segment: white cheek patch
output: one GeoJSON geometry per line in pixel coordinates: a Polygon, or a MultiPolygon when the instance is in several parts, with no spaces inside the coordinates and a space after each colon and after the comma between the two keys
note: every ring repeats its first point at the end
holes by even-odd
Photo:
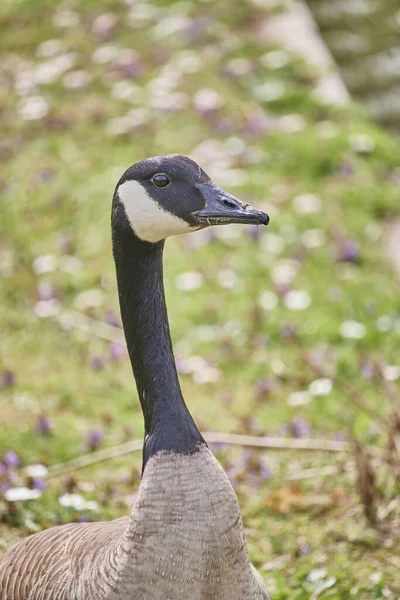
{"type": "Polygon", "coordinates": [[[187,222],[164,209],[149,195],[144,187],[137,181],[129,180],[122,183],[118,189],[118,195],[120,200],[124,207],[131,226],[135,233],[141,240],[154,243],[164,239],[170,236],[184,233],[198,229],[198,227],[191,227],[187,222]]]}

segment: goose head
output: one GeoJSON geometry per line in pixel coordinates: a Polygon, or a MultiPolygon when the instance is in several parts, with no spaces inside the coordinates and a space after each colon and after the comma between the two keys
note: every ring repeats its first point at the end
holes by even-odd
{"type": "Polygon", "coordinates": [[[208,226],[234,223],[257,224],[268,225],[269,219],[267,214],[242,201],[218,187],[194,161],[184,156],[174,154],[145,159],[131,166],[123,175],[117,185],[114,196],[113,211],[113,220],[123,226],[129,225],[136,237],[145,242],[154,243],[160,242],[170,236],[200,229],[208,226]]]}

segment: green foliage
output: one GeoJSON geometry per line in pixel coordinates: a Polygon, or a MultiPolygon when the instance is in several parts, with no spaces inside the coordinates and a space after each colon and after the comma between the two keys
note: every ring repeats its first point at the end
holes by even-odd
{"type": "MultiPolygon", "coordinates": [[[[38,463],[50,465],[70,459],[95,447],[93,431],[102,430],[101,448],[142,436],[142,420],[128,359],[113,356],[114,347],[100,337],[60,326],[60,311],[74,309],[102,322],[118,311],[109,229],[111,195],[118,178],[130,164],[146,156],[175,152],[193,155],[218,183],[271,213],[269,230],[215,229],[210,240],[203,233],[167,240],[165,278],[173,339],[178,359],[190,373],[180,375],[185,396],[200,429],[275,435],[309,435],[323,439],[343,435],[382,445],[383,431],[356,406],[340,382],[355,385],[364,401],[384,418],[391,411],[383,379],[367,371],[377,361],[388,367],[398,366],[400,303],[394,272],[381,244],[386,222],[398,213],[400,151],[397,139],[369,123],[359,107],[336,108],[321,104],[312,91],[317,77],[311,68],[287,51],[268,44],[257,27],[270,15],[259,3],[200,2],[185,3],[74,2],[72,13],[69,4],[23,0],[1,6],[0,120],[4,136],[1,142],[0,270],[3,281],[0,291],[0,369],[5,383],[0,391],[0,457],[12,449],[26,465],[38,463]],[[309,385],[321,377],[310,365],[310,356],[334,386],[325,396],[308,393],[309,385]],[[215,108],[200,107],[199,91],[214,89],[215,108]],[[50,79],[58,59],[72,65],[50,79]],[[106,63],[92,57],[100,50],[112,57],[106,63]],[[40,417],[48,421],[50,431],[40,432],[40,417]],[[7,382],[6,371],[15,374],[15,383],[7,382]],[[55,316],[38,317],[51,307],[55,316]],[[139,26],[138,14],[149,14],[139,26]]],[[[327,478],[315,477],[294,486],[287,478],[303,470],[335,464],[335,457],[321,453],[250,453],[225,449],[217,454],[233,480],[243,509],[251,557],[269,582],[274,599],[397,597],[399,544],[394,538],[387,542],[367,529],[354,487],[354,474],[338,473],[327,478]],[[272,474],[267,479],[263,460],[272,474]]],[[[23,534],[65,521],[116,517],[129,512],[139,483],[140,455],[133,455],[50,482],[40,499],[15,506],[0,504],[4,548],[23,534]],[[95,511],[61,507],[58,498],[70,490],[98,503],[95,511]]],[[[21,470],[17,470],[20,484],[28,483],[21,470]]]]}

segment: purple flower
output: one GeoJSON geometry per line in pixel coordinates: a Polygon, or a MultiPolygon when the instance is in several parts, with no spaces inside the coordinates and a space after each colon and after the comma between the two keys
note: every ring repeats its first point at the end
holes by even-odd
{"type": "Polygon", "coordinates": [[[74,244],[72,238],[67,234],[63,233],[61,234],[60,234],[57,241],[57,245],[61,253],[68,254],[72,252],[74,248],[74,244]]]}
{"type": "Polygon", "coordinates": [[[227,448],[228,446],[229,445],[223,442],[213,442],[209,444],[209,445],[214,453],[221,451],[227,448]]]}
{"type": "Polygon", "coordinates": [[[245,133],[251,136],[260,136],[273,129],[275,125],[276,119],[273,117],[265,113],[260,109],[255,109],[247,114],[247,122],[245,126],[245,133]]]}
{"type": "Polygon", "coordinates": [[[38,298],[45,301],[53,299],[56,295],[52,284],[50,283],[45,281],[41,281],[37,286],[37,290],[36,290],[38,298]]]}
{"type": "Polygon", "coordinates": [[[0,463],[0,478],[8,478],[9,473],[9,469],[8,467],[5,463],[1,462],[0,463]]]}
{"type": "Polygon", "coordinates": [[[210,23],[210,18],[205,16],[201,16],[191,20],[191,21],[185,29],[184,33],[190,42],[199,41],[204,38],[208,30],[210,23]]]}
{"type": "Polygon", "coordinates": [[[36,429],[39,434],[43,436],[47,436],[50,434],[52,426],[50,421],[48,417],[44,415],[40,415],[37,420],[36,423],[36,429]]]}
{"type": "Polygon", "coordinates": [[[119,318],[111,308],[106,308],[105,313],[105,322],[110,325],[116,327],[120,328],[121,326],[119,318]]]}
{"type": "Polygon", "coordinates": [[[52,169],[46,168],[48,169],[43,169],[38,172],[35,177],[34,181],[36,185],[39,185],[48,181],[52,178],[53,178],[55,173],[52,169]]]}
{"type": "Polygon", "coordinates": [[[267,395],[276,389],[276,382],[270,379],[262,378],[257,384],[255,392],[255,399],[257,403],[265,399],[267,395]]]}
{"type": "Polygon", "coordinates": [[[217,115],[213,120],[212,125],[218,133],[225,134],[229,134],[235,131],[235,126],[233,122],[229,117],[217,115]]]}
{"type": "Polygon", "coordinates": [[[90,358],[90,366],[95,370],[102,370],[104,367],[105,366],[102,357],[98,356],[93,356],[91,357],[90,358]]]}
{"type": "Polygon", "coordinates": [[[301,418],[296,418],[291,422],[290,427],[292,435],[296,438],[300,438],[309,437],[311,433],[311,426],[308,422],[301,418]]]}
{"type": "Polygon", "coordinates": [[[239,78],[249,74],[254,70],[254,65],[245,59],[240,58],[238,59],[234,59],[230,61],[221,68],[220,72],[223,77],[228,78],[239,78]]]}
{"type": "Polygon", "coordinates": [[[109,352],[112,359],[117,361],[125,358],[127,353],[126,348],[122,345],[116,342],[111,342],[109,345],[109,352]]]}
{"type": "Polygon", "coordinates": [[[11,468],[17,468],[19,467],[21,463],[20,459],[16,453],[12,451],[9,451],[5,453],[3,457],[3,461],[5,465],[11,468]]]}
{"type": "Polygon", "coordinates": [[[268,465],[264,459],[261,459],[259,469],[260,467],[260,475],[264,480],[266,479],[270,479],[272,474],[271,475],[271,471],[268,465]]]}
{"type": "Polygon", "coordinates": [[[104,435],[102,430],[98,429],[93,429],[86,434],[85,443],[85,447],[90,451],[94,451],[100,444],[102,440],[104,435]]]}
{"type": "Polygon", "coordinates": [[[354,170],[353,165],[349,162],[343,162],[339,167],[338,171],[339,175],[345,178],[348,178],[354,175],[354,170]]]}
{"type": "Polygon", "coordinates": [[[253,240],[258,240],[262,234],[261,228],[257,225],[248,225],[246,229],[248,236],[253,240]]]}
{"type": "Polygon", "coordinates": [[[362,375],[367,379],[371,379],[375,377],[376,371],[375,366],[372,362],[368,361],[363,361],[361,365],[361,367],[362,375]]]}
{"type": "Polygon", "coordinates": [[[7,482],[1,482],[0,480],[0,495],[4,494],[9,488],[10,490],[11,485],[7,482]]]}
{"type": "Polygon", "coordinates": [[[77,518],[76,517],[76,522],[81,523],[85,523],[89,522],[89,519],[87,515],[85,515],[79,514],[77,518]]]}
{"type": "Polygon", "coordinates": [[[40,479],[33,479],[31,486],[35,489],[42,491],[44,491],[46,488],[46,482],[40,479]]]}
{"type": "Polygon", "coordinates": [[[358,263],[360,258],[359,248],[359,244],[354,240],[346,239],[341,244],[337,252],[336,259],[339,262],[343,262],[358,263]]]}
{"type": "Polygon", "coordinates": [[[2,387],[5,388],[13,386],[15,383],[15,373],[12,371],[7,369],[3,371],[1,378],[2,383],[2,387]]]}
{"type": "Polygon", "coordinates": [[[305,543],[298,545],[298,547],[296,553],[298,555],[302,555],[307,554],[310,552],[310,548],[309,544],[305,543]]]}
{"type": "Polygon", "coordinates": [[[281,330],[281,334],[283,338],[288,339],[293,339],[296,335],[296,328],[294,324],[290,323],[285,323],[281,330]]]}
{"type": "Polygon", "coordinates": [[[109,41],[114,37],[118,24],[116,16],[113,13],[109,12],[107,13],[102,13],[96,17],[92,24],[92,31],[95,36],[98,40],[105,41],[109,41]]]}

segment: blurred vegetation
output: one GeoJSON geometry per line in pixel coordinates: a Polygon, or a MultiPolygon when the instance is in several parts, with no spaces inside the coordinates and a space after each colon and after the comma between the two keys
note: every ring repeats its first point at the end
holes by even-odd
{"type": "Polygon", "coordinates": [[[400,64],[398,47],[400,31],[399,6],[397,0],[381,0],[377,3],[373,0],[355,0],[343,2],[342,0],[307,0],[323,36],[333,55],[348,88],[358,99],[366,103],[372,116],[383,124],[399,131],[400,121],[399,89],[400,83],[400,64]]]}
{"type": "Polygon", "coordinates": [[[278,4],[253,2],[88,1],[60,2],[21,0],[0,4],[0,118],[1,122],[0,229],[0,374],[0,494],[0,551],[25,534],[65,521],[110,518],[129,513],[139,483],[140,453],[45,482],[38,464],[47,466],[142,435],[143,426],[130,366],[123,347],[82,331],[64,324],[67,309],[119,327],[119,315],[110,241],[110,203],[115,183],[128,165],[147,156],[174,152],[191,155],[220,185],[271,213],[270,229],[222,227],[167,241],[165,260],[166,289],[173,339],[185,397],[200,429],[288,437],[361,440],[355,464],[351,456],[324,453],[266,452],[216,447],[216,452],[234,484],[243,510],[251,557],[266,578],[275,599],[400,597],[398,524],[399,510],[395,444],[398,430],[395,405],[398,398],[400,323],[399,288],[392,265],[381,246],[386,225],[399,214],[400,151],[398,140],[369,122],[360,107],[337,108],[321,103],[313,93],[318,73],[284,48],[272,46],[259,32],[278,4]],[[8,502],[11,489],[27,486],[38,496],[34,501],[8,502]]]}

